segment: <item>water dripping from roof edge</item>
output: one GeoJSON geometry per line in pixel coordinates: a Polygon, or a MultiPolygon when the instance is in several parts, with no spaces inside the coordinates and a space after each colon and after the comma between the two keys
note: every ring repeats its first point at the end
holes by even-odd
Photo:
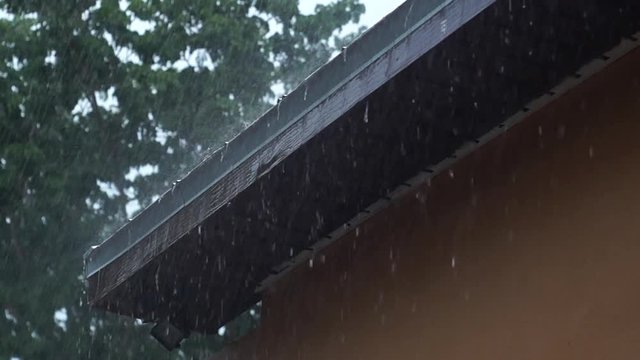
{"type": "Polygon", "coordinates": [[[405,15],[404,27],[406,30],[408,23],[408,21],[413,9],[414,3],[413,1],[412,1],[409,8],[406,17],[405,15]]]}
{"type": "Polygon", "coordinates": [[[367,101],[366,105],[363,119],[364,123],[368,123],[369,121],[369,102],[367,101]]]}

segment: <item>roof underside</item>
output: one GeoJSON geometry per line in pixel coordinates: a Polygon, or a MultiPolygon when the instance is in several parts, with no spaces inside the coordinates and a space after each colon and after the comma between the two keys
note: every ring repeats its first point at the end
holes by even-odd
{"type": "Polygon", "coordinates": [[[265,278],[291,265],[293,260],[360,213],[370,212],[373,204],[408,179],[451,156],[458,149],[478,139],[580,68],[640,30],[640,3],[636,0],[609,1],[605,0],[469,0],[436,1],[410,0],[310,78],[226,148],[199,166],[166,195],[86,256],[90,304],[114,312],[151,321],[168,320],[182,328],[211,333],[259,300],[258,287],[265,278]]]}

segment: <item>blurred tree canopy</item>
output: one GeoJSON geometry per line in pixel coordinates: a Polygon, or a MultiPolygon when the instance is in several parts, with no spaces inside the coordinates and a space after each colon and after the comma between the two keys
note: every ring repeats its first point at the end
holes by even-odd
{"type": "Polygon", "coordinates": [[[100,358],[197,358],[218,347],[223,339],[216,337],[190,339],[182,352],[167,353],[148,336],[149,327],[127,319],[91,311],[83,301],[82,253],[127,218],[127,211],[148,204],[169,182],[252,121],[274,101],[273,85],[289,90],[351,37],[340,38],[336,32],[348,23],[358,21],[365,8],[355,0],[340,0],[330,5],[316,7],[316,15],[301,15],[296,0],[0,0],[0,309],[0,358],[41,359],[100,358]]]}

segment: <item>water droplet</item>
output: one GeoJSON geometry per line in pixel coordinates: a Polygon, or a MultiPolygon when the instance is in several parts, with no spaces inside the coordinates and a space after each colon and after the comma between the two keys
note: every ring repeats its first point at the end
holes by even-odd
{"type": "Polygon", "coordinates": [[[593,146],[589,146],[588,152],[589,156],[589,158],[593,158],[594,156],[594,150],[593,146]]]}
{"type": "Polygon", "coordinates": [[[406,30],[409,18],[409,17],[412,12],[414,4],[412,1],[408,11],[406,17],[405,15],[404,27],[406,30]]]}
{"type": "Polygon", "coordinates": [[[448,172],[450,178],[453,179],[455,176],[454,172],[451,168],[448,172]]]}
{"type": "Polygon", "coordinates": [[[369,115],[368,117],[369,111],[369,104],[367,101],[364,114],[364,118],[363,119],[364,123],[368,123],[369,119],[369,115]]]}
{"type": "Polygon", "coordinates": [[[564,139],[566,131],[566,127],[562,124],[558,127],[558,134],[557,132],[558,139],[564,139]]]}
{"type": "Polygon", "coordinates": [[[346,47],[342,47],[343,61],[346,62],[347,60],[347,47],[345,46],[346,47]]]}
{"type": "Polygon", "coordinates": [[[305,86],[303,98],[304,102],[305,101],[307,100],[308,90],[308,86],[305,86]]]}
{"type": "Polygon", "coordinates": [[[451,258],[451,267],[454,268],[456,267],[456,258],[457,257],[453,256],[451,258]]]}
{"type": "Polygon", "coordinates": [[[309,268],[313,268],[314,262],[313,263],[313,258],[310,258],[308,262],[308,264],[309,268]]]}
{"type": "Polygon", "coordinates": [[[440,22],[440,29],[443,34],[447,32],[447,20],[445,19],[440,22]]]}

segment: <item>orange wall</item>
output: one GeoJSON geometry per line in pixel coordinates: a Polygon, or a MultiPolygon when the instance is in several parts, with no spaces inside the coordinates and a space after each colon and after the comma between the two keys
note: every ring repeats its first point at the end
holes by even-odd
{"type": "Polygon", "coordinates": [[[313,267],[305,266],[295,270],[265,293],[262,329],[219,355],[220,359],[627,359],[640,358],[640,52],[636,50],[455,165],[450,172],[441,175],[353,231],[314,259],[313,267]]]}

